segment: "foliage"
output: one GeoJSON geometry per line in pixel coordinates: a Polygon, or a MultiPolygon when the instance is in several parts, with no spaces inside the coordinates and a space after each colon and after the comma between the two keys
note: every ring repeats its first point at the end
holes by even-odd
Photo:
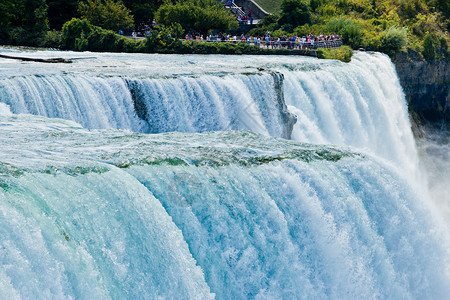
{"type": "Polygon", "coordinates": [[[421,0],[399,0],[398,9],[398,11],[399,15],[405,19],[410,19],[414,18],[417,14],[422,13],[420,14],[427,13],[427,8],[426,3],[421,0]]]}
{"type": "Polygon", "coordinates": [[[433,44],[433,38],[431,34],[429,32],[425,37],[424,41],[423,42],[423,51],[422,53],[424,57],[427,61],[434,60],[436,56],[435,48],[433,44]]]}
{"type": "Polygon", "coordinates": [[[74,17],[78,17],[77,8],[78,10],[78,0],[47,0],[48,8],[48,18],[49,24],[51,29],[60,30],[63,24],[74,17]]]}
{"type": "Polygon", "coordinates": [[[280,18],[278,22],[280,25],[289,24],[294,27],[300,26],[310,22],[311,18],[311,13],[309,4],[303,0],[282,0],[281,7],[281,14],[280,18]]]}
{"type": "Polygon", "coordinates": [[[0,42],[21,45],[36,46],[48,28],[47,17],[47,5],[45,0],[2,0],[0,13],[0,42]]]}
{"type": "Polygon", "coordinates": [[[256,54],[262,52],[258,47],[244,43],[231,43],[224,42],[220,43],[212,42],[206,42],[188,41],[184,43],[184,53],[201,54],[256,54]]]}
{"type": "Polygon", "coordinates": [[[327,33],[336,33],[342,35],[343,43],[349,45],[355,49],[361,46],[362,40],[362,29],[361,25],[357,22],[351,19],[340,18],[329,21],[326,25],[327,33]]]}
{"type": "Polygon", "coordinates": [[[75,18],[64,24],[61,35],[61,45],[63,49],[66,49],[78,51],[99,51],[122,52],[138,52],[141,46],[137,41],[123,37],[110,30],[103,29],[97,26],[92,25],[85,19],[81,20],[75,18]]]}
{"type": "Polygon", "coordinates": [[[173,3],[169,2],[164,3],[158,10],[155,15],[155,17],[158,22],[167,26],[176,23],[180,24],[186,31],[197,31],[205,35],[210,30],[215,30],[224,31],[238,28],[238,24],[234,17],[215,0],[185,0],[187,1],[173,3]]]}
{"type": "Polygon", "coordinates": [[[254,36],[252,37],[260,36],[264,36],[264,35],[266,32],[266,28],[264,27],[254,27],[256,28],[252,28],[248,33],[249,36],[254,36]]]}
{"type": "Polygon", "coordinates": [[[440,37],[440,38],[436,35],[428,32],[423,41],[422,46],[422,54],[425,59],[429,61],[435,60],[439,60],[444,59],[449,57],[449,51],[448,42],[445,37],[440,37]]]}
{"type": "Polygon", "coordinates": [[[439,57],[440,59],[444,59],[449,57],[450,56],[448,43],[446,38],[442,37],[439,40],[439,53],[438,51],[439,57]]]}
{"type": "Polygon", "coordinates": [[[82,20],[74,18],[63,25],[61,36],[61,45],[63,49],[77,50],[75,47],[76,39],[90,34],[92,30],[93,26],[86,20],[82,20]]]}
{"type": "Polygon", "coordinates": [[[9,0],[3,0],[5,1],[0,1],[0,44],[2,41],[4,42],[8,39],[9,35],[8,33],[10,26],[11,21],[14,16],[13,13],[14,5],[13,1],[9,0]]]}
{"type": "Polygon", "coordinates": [[[82,18],[86,19],[92,24],[103,28],[112,30],[117,31],[120,29],[126,29],[134,27],[134,20],[130,10],[124,6],[121,0],[88,0],[85,2],[80,2],[78,10],[82,18]]]}
{"type": "Polygon", "coordinates": [[[260,27],[263,34],[262,34],[263,36],[266,31],[272,31],[276,30],[279,26],[278,25],[279,15],[274,15],[276,14],[272,15],[269,15],[263,18],[260,22],[261,27],[260,27]]]}
{"type": "MultiPolygon", "coordinates": [[[[405,41],[407,47],[422,52],[424,39],[428,32],[432,34],[437,59],[449,59],[448,49],[450,24],[450,0],[309,0],[311,15],[310,22],[294,28],[290,33],[301,36],[311,33],[316,34],[320,33],[329,34],[335,33],[342,34],[344,43],[355,49],[361,47],[372,50],[381,51],[393,55],[402,49],[405,41]],[[393,39],[394,35],[400,38],[397,42],[393,39]],[[442,48],[440,45],[442,39],[442,48]]],[[[273,15],[258,24],[259,28],[253,32],[275,31],[279,29],[290,31],[284,23],[279,21],[280,17],[273,15]]],[[[278,0],[280,5],[284,0],[278,0]]],[[[258,3],[263,0],[254,0],[258,3]]]]}
{"type": "Polygon", "coordinates": [[[295,28],[294,30],[294,34],[301,37],[304,36],[305,36],[311,33],[317,35],[321,33],[327,32],[325,26],[320,24],[314,24],[312,25],[306,24],[295,28]]]}
{"type": "Polygon", "coordinates": [[[310,6],[312,11],[315,12],[317,8],[318,8],[323,4],[323,0],[310,0],[310,6]]]}
{"type": "Polygon", "coordinates": [[[386,53],[392,56],[398,53],[407,45],[408,39],[407,32],[406,28],[399,28],[396,26],[392,26],[382,35],[381,40],[381,50],[386,53]]]}
{"type": "MultiPolygon", "coordinates": [[[[0,43],[5,44],[54,47],[60,44],[67,49],[111,49],[107,51],[124,51],[129,48],[133,52],[147,47],[147,51],[226,51],[238,46],[222,46],[226,48],[211,49],[196,45],[194,50],[184,44],[180,45],[175,41],[168,40],[178,29],[180,24],[184,30],[196,31],[205,34],[211,30],[225,31],[233,28],[237,28],[238,24],[216,0],[28,0],[0,0],[0,43]],[[80,23],[74,23],[61,34],[55,31],[47,32],[48,27],[58,30],[65,21],[78,16],[77,7],[80,12],[91,24],[114,30],[130,28],[134,26],[132,16],[133,14],[137,25],[150,24],[154,15],[158,15],[158,21],[165,25],[155,29],[154,34],[159,37],[155,42],[127,40],[91,25],[74,33],[77,26],[86,26],[80,23]]],[[[435,60],[449,59],[450,1],[445,0],[254,0],[265,8],[271,6],[273,14],[265,17],[249,35],[264,35],[268,30],[273,37],[278,34],[303,36],[310,33],[342,34],[344,43],[353,47],[381,51],[394,55],[403,49],[406,41],[407,47],[421,53],[430,60],[434,47],[435,60]]]]}
{"type": "Polygon", "coordinates": [[[348,46],[341,46],[340,48],[336,49],[321,48],[317,49],[317,56],[318,58],[329,59],[335,59],[339,60],[343,62],[350,62],[353,54],[353,50],[348,46]]]}
{"type": "Polygon", "coordinates": [[[134,16],[135,24],[138,25],[142,23],[149,25],[151,25],[155,13],[160,6],[163,2],[163,0],[123,0],[124,5],[131,10],[131,14],[134,16]]]}
{"type": "Polygon", "coordinates": [[[180,24],[175,23],[170,26],[162,26],[151,32],[151,35],[147,36],[146,40],[142,49],[147,52],[172,53],[174,53],[181,48],[181,43],[180,39],[183,33],[183,29],[180,24]]]}
{"type": "Polygon", "coordinates": [[[50,48],[60,48],[61,46],[61,41],[62,35],[61,37],[61,32],[54,30],[50,31],[48,31],[45,36],[44,35],[39,43],[40,48],[41,47],[50,48]]]}

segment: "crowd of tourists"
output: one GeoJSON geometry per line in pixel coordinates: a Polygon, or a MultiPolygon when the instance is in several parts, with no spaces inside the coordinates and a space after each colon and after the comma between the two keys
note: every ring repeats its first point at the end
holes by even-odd
{"type": "Polygon", "coordinates": [[[269,31],[263,36],[258,35],[256,36],[251,36],[243,34],[239,36],[225,33],[224,34],[220,33],[206,35],[206,37],[200,34],[195,34],[188,33],[185,37],[186,40],[193,40],[211,42],[222,42],[239,43],[241,42],[256,45],[260,47],[274,48],[304,49],[314,49],[320,47],[337,47],[343,44],[341,35],[335,34],[326,35],[322,34],[317,35],[311,34],[300,36],[295,35],[289,36],[280,35],[276,37],[271,36],[269,31]]]}
{"type": "MultiPolygon", "coordinates": [[[[212,33],[205,36],[199,33],[192,33],[190,32],[185,35],[185,40],[191,40],[213,42],[247,43],[261,47],[276,49],[277,48],[300,49],[306,49],[327,48],[338,47],[342,45],[342,36],[337,34],[323,34],[315,35],[311,33],[303,36],[294,35],[286,36],[285,35],[273,36],[268,30],[263,36],[259,35],[251,36],[247,34],[235,35],[228,33],[212,33]]],[[[135,39],[149,35],[151,31],[157,24],[155,20],[149,23],[152,25],[141,24],[140,29],[132,32],[131,36],[135,39]]],[[[248,15],[252,16],[251,10],[248,15]]]]}

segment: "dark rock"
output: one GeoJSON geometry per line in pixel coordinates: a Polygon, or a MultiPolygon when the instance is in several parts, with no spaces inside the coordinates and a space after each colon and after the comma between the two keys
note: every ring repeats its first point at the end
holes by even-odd
{"type": "Polygon", "coordinates": [[[399,78],[404,91],[410,112],[412,112],[419,118],[428,125],[435,125],[450,128],[450,61],[446,60],[438,61],[424,61],[419,54],[409,49],[408,53],[403,53],[397,56],[394,61],[399,78]]]}

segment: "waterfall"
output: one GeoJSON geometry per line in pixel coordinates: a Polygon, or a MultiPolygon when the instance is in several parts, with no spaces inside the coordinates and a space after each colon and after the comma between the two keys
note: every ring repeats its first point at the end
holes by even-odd
{"type": "Polygon", "coordinates": [[[285,86],[286,101],[290,111],[296,115],[298,121],[294,126],[292,138],[299,141],[323,144],[345,145],[363,149],[403,167],[410,173],[416,172],[418,163],[416,149],[408,117],[406,103],[394,66],[386,55],[379,54],[356,56],[348,66],[344,67],[340,65],[332,69],[322,70],[311,72],[290,72],[286,75],[285,86]]]}
{"type": "MultiPolygon", "coordinates": [[[[158,298],[241,299],[245,298],[358,299],[392,298],[397,299],[445,299],[450,293],[450,242],[447,228],[426,197],[416,178],[417,155],[409,126],[405,101],[389,57],[379,54],[357,53],[350,64],[299,57],[240,56],[239,64],[230,56],[175,56],[126,54],[98,54],[96,59],[79,61],[69,66],[42,67],[38,63],[3,64],[0,79],[0,297],[10,299],[55,298],[158,298]]],[[[54,54],[38,51],[31,53],[45,57],[54,54]]],[[[71,57],[71,52],[57,52],[63,57],[71,57]]],[[[89,57],[90,53],[76,54],[89,57]]]]}
{"type": "Polygon", "coordinates": [[[405,100],[394,68],[388,57],[380,54],[358,53],[350,64],[338,63],[323,66],[319,63],[313,64],[306,60],[296,64],[261,64],[268,69],[244,73],[245,69],[231,72],[227,64],[225,71],[211,74],[154,75],[154,71],[130,77],[121,73],[107,76],[83,69],[83,74],[62,72],[41,75],[37,69],[34,75],[0,77],[0,101],[9,105],[13,113],[27,113],[76,121],[86,128],[95,129],[115,128],[147,133],[158,133],[175,131],[186,132],[196,132],[234,130],[249,130],[261,134],[293,139],[302,142],[343,145],[359,148],[409,168],[417,165],[417,157],[408,119],[405,100]]]}
{"type": "Polygon", "coordinates": [[[279,79],[279,74],[258,75],[210,76],[152,79],[133,79],[121,77],[96,77],[81,75],[24,76],[4,79],[0,84],[0,101],[9,105],[14,113],[29,113],[54,118],[62,118],[77,121],[86,128],[97,129],[114,128],[149,133],[158,133],[174,131],[191,132],[199,132],[221,130],[251,130],[258,133],[280,137],[289,138],[292,129],[293,117],[288,113],[283,99],[279,97],[277,86],[279,79]]]}

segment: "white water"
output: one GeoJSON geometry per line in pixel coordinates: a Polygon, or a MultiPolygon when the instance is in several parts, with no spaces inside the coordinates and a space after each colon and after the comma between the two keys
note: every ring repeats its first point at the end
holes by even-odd
{"type": "Polygon", "coordinates": [[[447,224],[447,227],[450,228],[450,176],[447,174],[450,174],[450,132],[440,132],[433,129],[428,129],[426,133],[427,136],[419,139],[418,144],[421,168],[426,175],[428,189],[432,199],[435,203],[447,224]]]}
{"type": "Polygon", "coordinates": [[[233,56],[181,56],[4,51],[31,56],[98,57],[66,65],[46,66],[41,64],[0,61],[0,252],[0,295],[10,298],[86,298],[157,298],[254,298],[383,298],[444,299],[450,292],[450,251],[447,231],[418,182],[417,156],[407,117],[405,102],[392,65],[387,57],[377,54],[358,53],[351,64],[297,57],[262,57],[240,56],[238,64],[233,56]],[[266,136],[235,132],[216,132],[200,134],[172,133],[153,135],[131,133],[126,130],[142,132],[203,132],[245,128],[266,136]],[[85,130],[75,123],[21,114],[30,113],[73,120],[88,128],[113,128],[125,130],[85,130]],[[294,142],[265,136],[288,137],[292,128],[294,142]],[[297,141],[341,146],[317,146],[301,144],[297,141]],[[298,118],[293,129],[291,113],[298,118]]]}
{"type": "Polygon", "coordinates": [[[319,70],[315,72],[290,72],[286,77],[285,95],[289,109],[297,115],[297,122],[294,128],[293,139],[312,143],[327,144],[347,145],[370,151],[381,157],[387,158],[396,164],[408,168],[410,173],[414,173],[417,166],[417,155],[408,117],[406,105],[402,91],[393,66],[388,57],[378,54],[373,56],[365,55],[357,55],[348,67],[337,67],[330,70],[319,70]]]}

